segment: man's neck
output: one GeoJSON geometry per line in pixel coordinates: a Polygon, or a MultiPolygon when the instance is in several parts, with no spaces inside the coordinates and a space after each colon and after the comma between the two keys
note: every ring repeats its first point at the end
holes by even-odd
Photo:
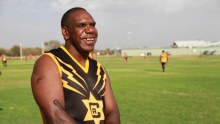
{"type": "Polygon", "coordinates": [[[81,53],[73,47],[70,46],[69,48],[69,45],[66,45],[64,46],[74,59],[78,62],[83,66],[85,67],[86,63],[86,61],[88,58],[89,53],[83,53],[85,54],[81,53]]]}

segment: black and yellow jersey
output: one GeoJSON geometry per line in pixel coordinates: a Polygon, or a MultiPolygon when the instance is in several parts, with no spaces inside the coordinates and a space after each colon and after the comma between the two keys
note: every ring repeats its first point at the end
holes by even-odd
{"type": "Polygon", "coordinates": [[[64,46],[62,46],[58,48],[50,51],[46,53],[45,54],[49,55],[54,61],[56,64],[59,70],[64,91],[65,105],[65,109],[71,116],[75,120],[80,124],[104,124],[104,118],[105,120],[104,111],[104,101],[105,91],[106,73],[104,69],[99,62],[88,57],[85,67],[75,60],[66,49],[64,46]]]}

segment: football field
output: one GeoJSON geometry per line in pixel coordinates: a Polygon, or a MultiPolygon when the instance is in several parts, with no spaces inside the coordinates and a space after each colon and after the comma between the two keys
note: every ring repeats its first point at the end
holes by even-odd
{"type": "MultiPolygon", "coordinates": [[[[216,124],[220,123],[220,56],[205,56],[201,57],[195,56],[169,56],[169,62],[166,66],[166,72],[162,72],[161,66],[159,62],[159,57],[149,57],[145,58],[141,57],[128,57],[128,63],[125,63],[122,57],[98,57],[97,59],[105,68],[110,75],[113,91],[120,110],[121,120],[122,124],[216,124]]],[[[2,74],[0,77],[0,124],[40,124],[42,123],[39,110],[33,98],[31,90],[30,81],[34,60],[9,60],[7,67],[0,67],[2,74]]]]}

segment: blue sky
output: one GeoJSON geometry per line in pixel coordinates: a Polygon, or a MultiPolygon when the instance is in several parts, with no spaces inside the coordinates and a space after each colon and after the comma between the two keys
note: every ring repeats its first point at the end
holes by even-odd
{"type": "Polygon", "coordinates": [[[97,28],[99,32],[99,37],[96,46],[97,49],[116,48],[132,48],[155,47],[166,47],[171,45],[174,41],[183,40],[197,40],[220,41],[220,0],[137,0],[61,0],[0,0],[0,47],[6,48],[10,48],[14,45],[18,45],[21,43],[23,47],[40,47],[43,42],[51,40],[57,40],[64,43],[60,30],[60,21],[64,12],[70,8],[78,6],[83,7],[89,11],[93,16],[97,23],[97,28]]]}

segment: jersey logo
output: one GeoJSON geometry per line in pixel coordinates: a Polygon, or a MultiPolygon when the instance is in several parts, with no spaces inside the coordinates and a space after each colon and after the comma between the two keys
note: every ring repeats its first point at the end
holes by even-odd
{"type": "Polygon", "coordinates": [[[94,96],[93,96],[91,92],[90,91],[90,95],[89,99],[85,100],[82,100],[87,109],[88,110],[84,119],[84,121],[92,121],[92,120],[96,123],[94,124],[99,124],[100,120],[104,120],[103,106],[103,102],[100,100],[96,100],[94,96]]]}

